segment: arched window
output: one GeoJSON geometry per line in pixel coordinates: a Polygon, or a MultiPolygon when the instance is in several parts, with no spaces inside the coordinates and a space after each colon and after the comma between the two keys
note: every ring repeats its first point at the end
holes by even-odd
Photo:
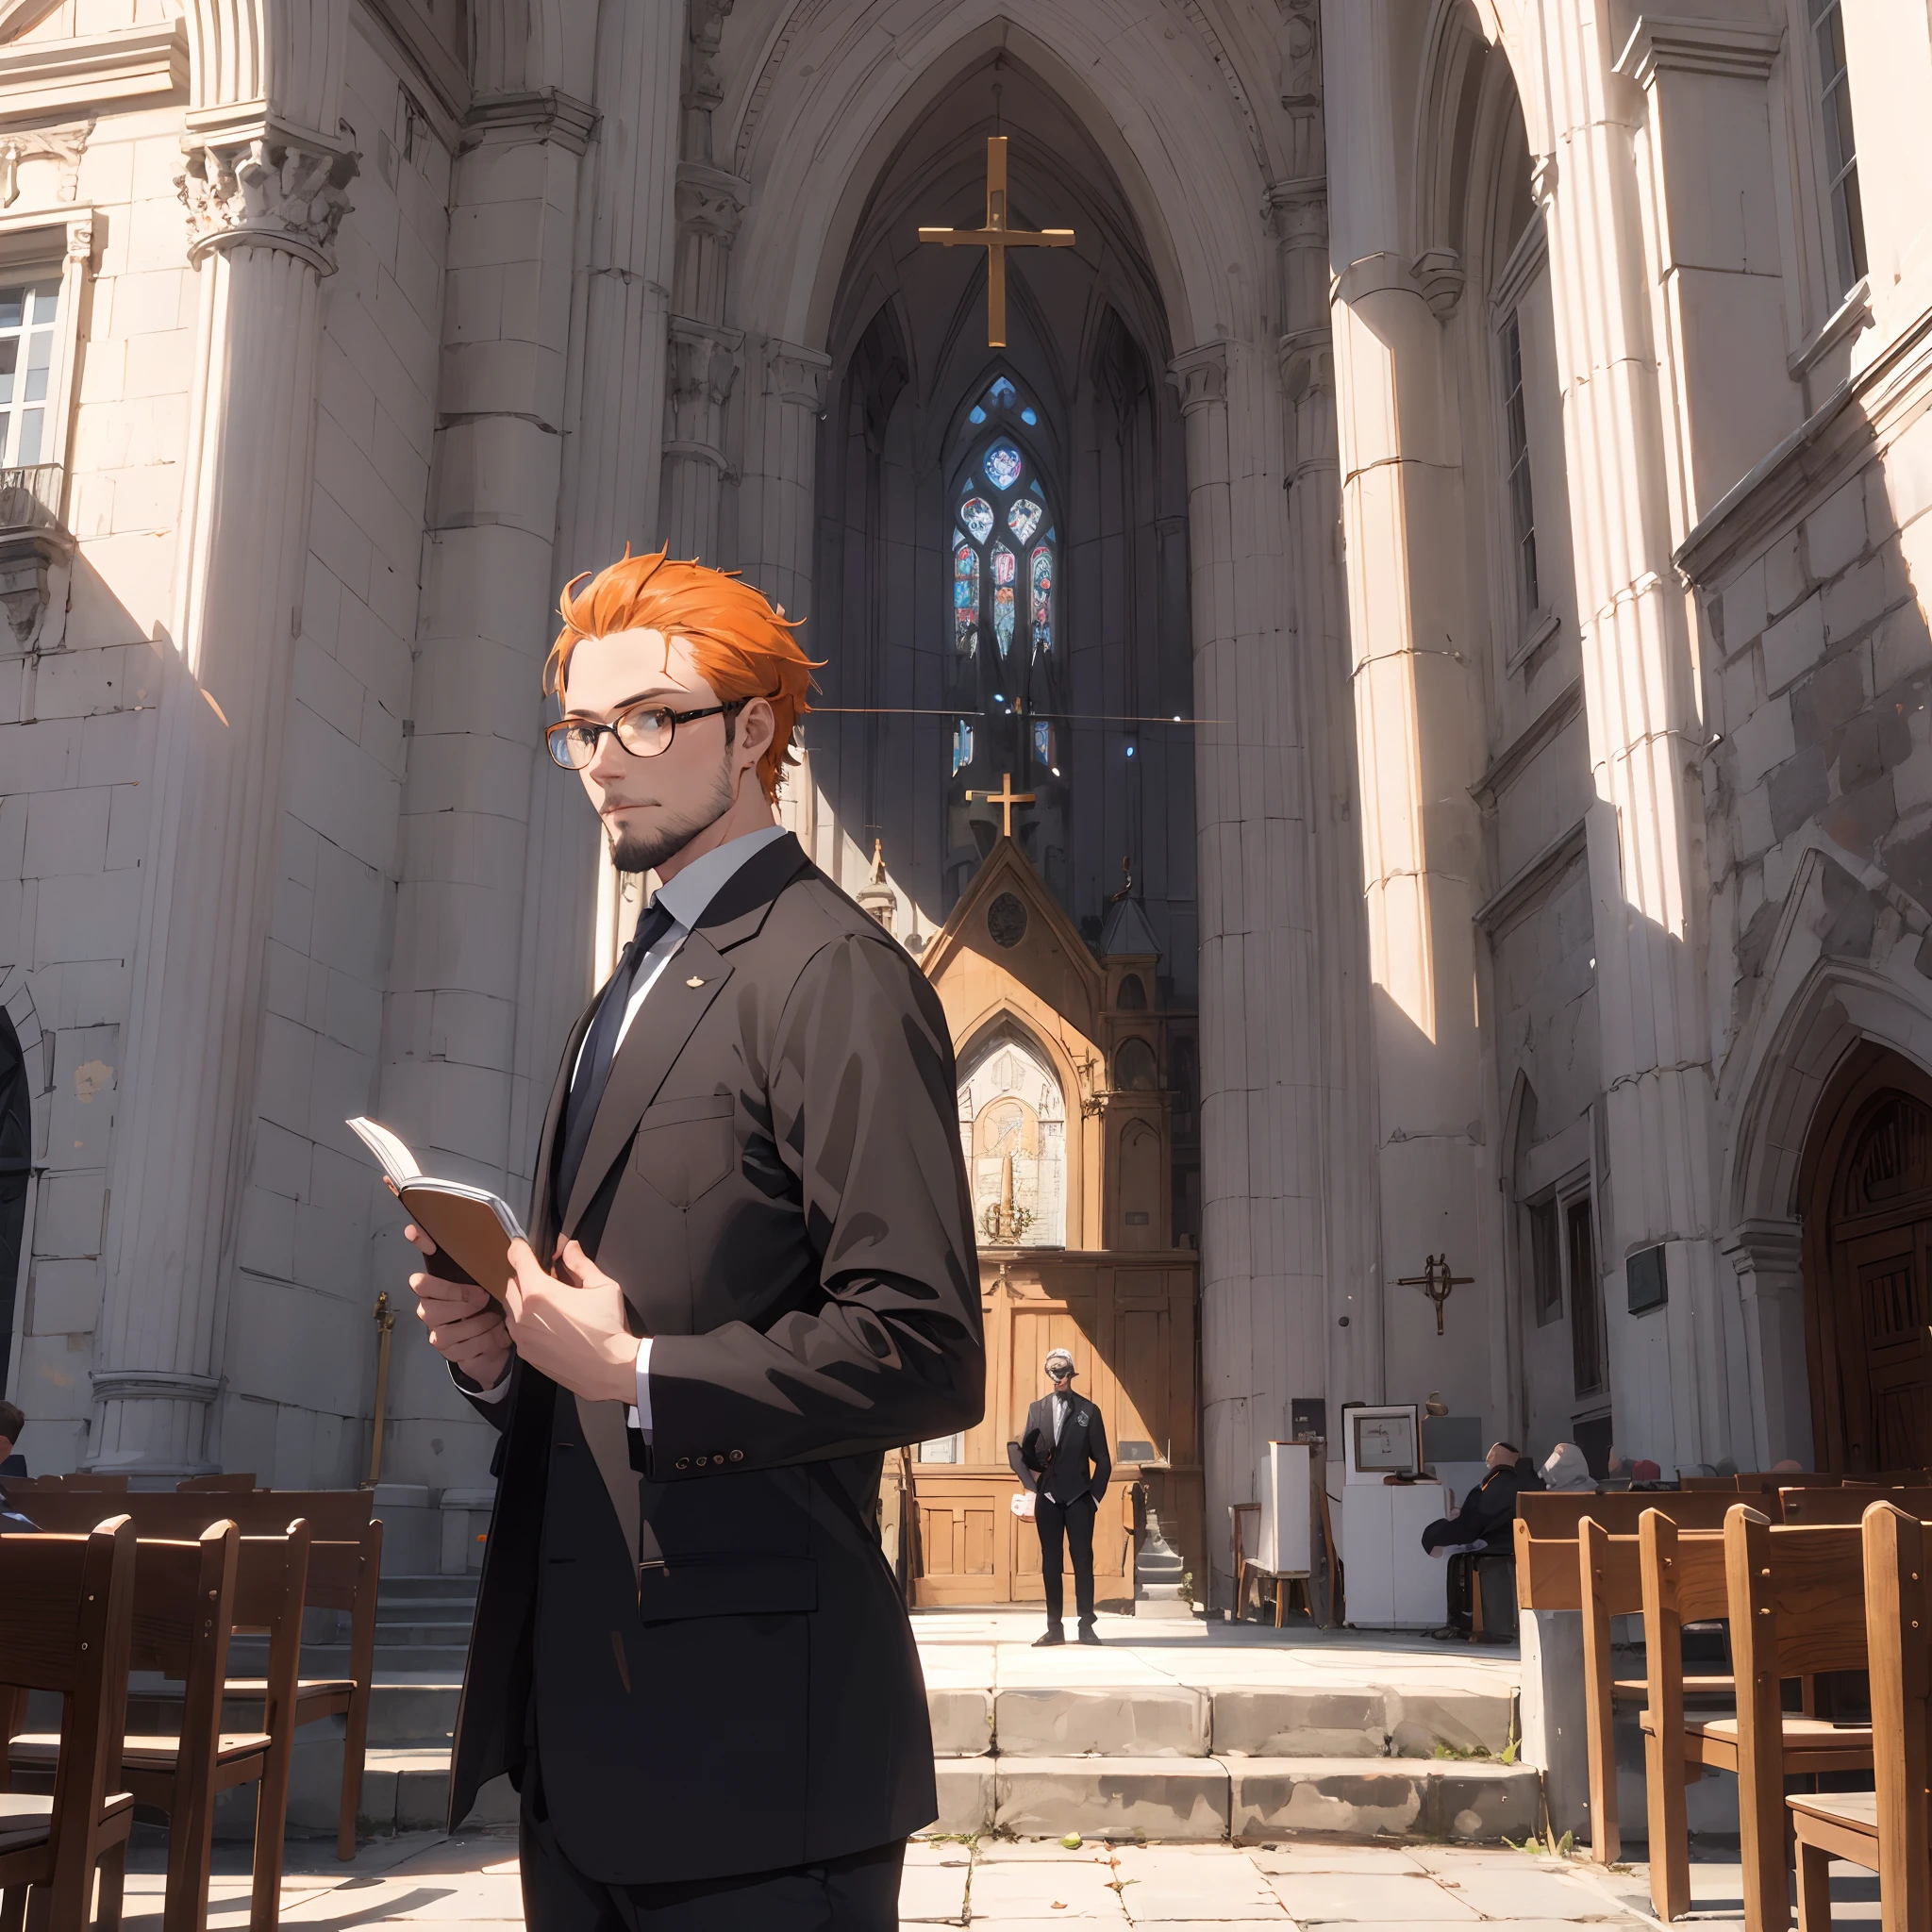
{"type": "Polygon", "coordinates": [[[965,793],[998,790],[1006,774],[1035,801],[1014,824],[1014,833],[1056,891],[1066,893],[1066,657],[1059,592],[1060,520],[1053,483],[1041,471],[1038,441],[1047,434],[1037,404],[1008,375],[993,375],[967,411],[952,471],[948,572],[953,703],[958,708],[949,733],[952,824],[949,830],[949,888],[956,895],[1002,823],[970,808],[965,793]]]}

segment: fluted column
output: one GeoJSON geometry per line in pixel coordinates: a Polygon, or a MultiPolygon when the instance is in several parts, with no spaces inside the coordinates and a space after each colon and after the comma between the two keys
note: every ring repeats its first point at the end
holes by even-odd
{"type": "Polygon", "coordinates": [[[722,488],[730,469],[724,449],[724,411],[737,380],[741,332],[677,315],[670,322],[662,508],[664,536],[675,555],[719,563],[718,532],[722,488]]]}
{"type": "Polygon", "coordinates": [[[201,276],[200,336],[182,513],[181,567],[162,703],[122,1110],[116,1127],[90,1467],[159,1474],[204,1470],[208,1406],[220,1385],[221,1307],[230,1268],[259,1022],[260,972],[279,812],[279,773],[289,675],[304,575],[320,292],[357,157],[262,121],[190,145],[178,181],[201,276]]]}
{"type": "Polygon", "coordinates": [[[768,596],[796,617],[809,616],[814,560],[814,514],[818,426],[824,408],[830,358],[822,352],[776,340],[762,344],[758,393],[749,408],[740,509],[740,546],[747,574],[768,596]]]}
{"type": "Polygon", "coordinates": [[[1664,1464],[1715,1461],[1734,1452],[1712,1199],[1716,1141],[1703,968],[1706,924],[1700,763],[1704,741],[1686,591],[1673,563],[1673,499],[1633,132],[1643,104],[1637,86],[1612,74],[1611,20],[1604,10],[1554,8],[1544,10],[1553,150],[1536,175],[1547,216],[1590,754],[1595,800],[1587,815],[1609,1174],[1596,1194],[1619,1440],[1647,1441],[1664,1464]],[[1664,1243],[1669,1301],[1658,1314],[1628,1316],[1624,1266],[1631,1252],[1664,1243]]]}

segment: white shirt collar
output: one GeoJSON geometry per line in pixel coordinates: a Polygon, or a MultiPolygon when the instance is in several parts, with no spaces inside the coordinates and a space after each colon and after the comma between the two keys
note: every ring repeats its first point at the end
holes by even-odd
{"type": "Polygon", "coordinates": [[[786,828],[774,824],[731,840],[696,858],[660,887],[654,902],[662,905],[680,928],[691,929],[724,885],[758,852],[786,836],[786,828]]]}

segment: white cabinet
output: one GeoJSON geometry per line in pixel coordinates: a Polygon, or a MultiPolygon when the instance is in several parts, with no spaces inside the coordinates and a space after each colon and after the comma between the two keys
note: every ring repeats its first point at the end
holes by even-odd
{"type": "Polygon", "coordinates": [[[1437,1482],[1388,1485],[1354,1482],[1342,1486],[1341,1521],[1336,1526],[1343,1558],[1346,1622],[1360,1628],[1439,1627],[1446,1619],[1446,1560],[1424,1553],[1420,1540],[1425,1525],[1445,1514],[1445,1489],[1437,1482]]]}
{"type": "Polygon", "coordinates": [[[1257,1496],[1260,1508],[1256,1557],[1257,1567],[1272,1575],[1307,1575],[1311,1567],[1309,1445],[1272,1441],[1265,1447],[1257,1474],[1257,1496]]]}

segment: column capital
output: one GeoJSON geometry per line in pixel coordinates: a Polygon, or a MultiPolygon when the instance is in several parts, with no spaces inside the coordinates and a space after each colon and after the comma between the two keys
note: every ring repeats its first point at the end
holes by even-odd
{"type": "Polygon", "coordinates": [[[1435,246],[1424,250],[1410,263],[1410,271],[1428,307],[1439,321],[1446,322],[1453,315],[1464,288],[1466,278],[1458,251],[1446,246],[1435,246]]]}
{"type": "Polygon", "coordinates": [[[1790,1274],[1795,1284],[1802,1268],[1802,1230],[1798,1222],[1759,1218],[1746,1220],[1720,1242],[1721,1251],[1739,1275],[1755,1274],[1760,1277],[1760,1289],[1765,1285],[1761,1277],[1790,1274]]]}
{"type": "Polygon", "coordinates": [[[333,272],[332,243],[341,222],[350,206],[347,188],[358,170],[359,156],[260,122],[252,126],[184,136],[182,167],[175,178],[189,217],[191,261],[215,250],[245,246],[278,248],[303,258],[324,275],[333,272]]]}
{"type": "Polygon", "coordinates": [[[1176,389],[1183,416],[1211,406],[1225,406],[1227,390],[1227,354],[1225,341],[1211,341],[1184,352],[1170,363],[1169,379],[1176,389]]]}
{"type": "Polygon", "coordinates": [[[72,204],[77,196],[79,164],[96,123],[92,116],[84,121],[56,126],[10,131],[0,137],[0,207],[10,208],[19,196],[19,164],[29,159],[50,159],[58,165],[59,175],[57,192],[59,201],[72,204]]]}
{"type": "Polygon", "coordinates": [[[772,338],[766,341],[763,352],[763,393],[818,413],[824,410],[831,358],[824,353],[772,338]]]}
{"type": "Polygon", "coordinates": [[[677,164],[675,186],[675,214],[680,230],[708,235],[728,247],[735,239],[751,194],[751,184],[741,177],[708,163],[687,160],[677,164]]]}
{"type": "Polygon", "coordinates": [[[669,321],[669,355],[668,393],[674,404],[686,405],[705,401],[720,407],[728,399],[738,373],[742,333],[686,317],[673,316],[669,321]]]}
{"type": "Polygon", "coordinates": [[[1782,42],[1783,26],[1761,23],[1641,13],[1612,71],[1646,89],[1658,71],[1669,69],[1723,76],[1764,79],[1769,76],[1782,42]]]}

